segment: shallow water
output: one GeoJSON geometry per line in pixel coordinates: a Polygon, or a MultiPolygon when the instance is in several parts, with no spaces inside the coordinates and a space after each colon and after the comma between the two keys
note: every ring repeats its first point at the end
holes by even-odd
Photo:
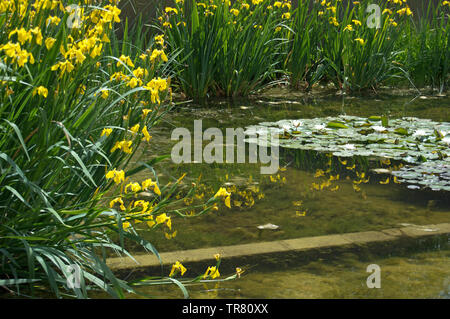
{"type": "MultiPolygon", "coordinates": [[[[299,266],[288,268],[282,265],[277,269],[266,269],[262,266],[250,269],[239,278],[231,281],[202,283],[187,286],[191,298],[220,298],[291,299],[319,299],[374,298],[397,299],[422,298],[450,298],[450,250],[443,250],[414,253],[389,257],[361,256],[357,254],[347,253],[335,258],[322,259],[306,262],[299,266]],[[380,288],[367,288],[367,278],[371,273],[366,271],[369,264],[377,264],[380,268],[380,288]]],[[[148,294],[155,298],[184,298],[182,293],[176,286],[164,286],[150,289],[142,287],[137,289],[138,292],[148,294]]],[[[140,297],[131,294],[130,298],[140,297]]]]}
{"type": "MultiPolygon", "coordinates": [[[[210,164],[200,163],[175,165],[169,158],[155,167],[162,182],[176,179],[186,172],[185,185],[195,182],[201,185],[194,203],[200,203],[213,195],[218,188],[226,183],[236,186],[236,191],[247,191],[247,199],[233,195],[232,208],[227,208],[222,204],[220,209],[195,218],[173,218],[173,226],[177,231],[177,237],[167,241],[162,231],[148,231],[141,225],[141,234],[156,246],[158,252],[239,244],[244,243],[401,227],[404,223],[420,225],[450,222],[450,204],[448,193],[409,190],[404,185],[392,183],[381,185],[379,176],[371,176],[369,180],[358,185],[359,190],[353,187],[354,171],[350,170],[323,190],[315,190],[313,184],[327,183],[323,177],[315,177],[316,170],[300,170],[285,162],[279,163],[287,169],[271,176],[260,174],[259,164],[210,164]],[[256,226],[269,223],[279,225],[277,230],[259,230],[256,226]]],[[[368,289],[362,279],[367,277],[365,270],[369,260],[362,262],[359,255],[350,255],[343,259],[317,261],[316,265],[295,269],[273,269],[269,272],[252,269],[241,279],[206,288],[194,288],[193,296],[200,298],[368,298],[417,298],[439,297],[441,292],[448,295],[449,266],[448,251],[437,251],[377,260],[385,264],[386,281],[393,280],[384,290],[368,289]]],[[[410,116],[450,122],[450,99],[432,97],[425,99],[410,97],[355,98],[328,96],[318,97],[297,97],[287,100],[273,98],[230,102],[218,101],[208,106],[183,105],[167,116],[157,129],[152,131],[153,139],[149,147],[142,152],[143,158],[170,153],[171,147],[178,141],[170,141],[171,131],[177,127],[184,127],[193,132],[193,120],[202,119],[203,128],[216,127],[223,131],[227,128],[244,127],[266,121],[272,121],[330,116],[342,114],[360,116],[387,115],[391,118],[410,116]]],[[[171,292],[170,288],[162,288],[166,296],[181,297],[181,293],[171,292]]],[[[134,251],[139,252],[138,247],[127,247],[134,251]]],[[[283,93],[277,96],[287,96],[283,93]]]]}
{"type": "MultiPolygon", "coordinates": [[[[382,177],[372,175],[368,182],[359,184],[358,189],[352,188],[355,171],[343,169],[338,180],[322,190],[314,190],[314,186],[326,183],[327,179],[323,177],[315,178],[316,170],[301,170],[291,166],[271,176],[260,174],[259,164],[208,164],[202,163],[178,165],[167,159],[155,167],[161,181],[174,180],[186,172],[185,185],[195,182],[201,185],[197,195],[203,199],[194,199],[194,203],[199,203],[212,196],[218,188],[226,183],[236,186],[237,191],[247,191],[247,201],[241,196],[233,196],[231,210],[222,205],[219,210],[194,218],[174,218],[173,224],[178,236],[169,241],[159,232],[148,232],[144,230],[143,235],[153,243],[159,251],[164,251],[272,240],[399,227],[401,223],[418,224],[430,224],[450,221],[450,204],[448,195],[436,192],[421,192],[410,190],[403,185],[392,183],[381,185],[382,177]],[[269,223],[281,226],[277,231],[259,231],[256,226],[269,223]]],[[[223,102],[206,108],[193,105],[178,107],[153,133],[152,143],[143,153],[144,159],[155,154],[170,154],[171,147],[178,141],[170,141],[170,134],[175,127],[185,127],[192,132],[194,120],[202,119],[203,128],[216,127],[221,129],[243,127],[265,121],[275,121],[281,119],[296,119],[343,114],[365,116],[385,114],[389,113],[391,118],[411,115],[442,121],[450,121],[449,109],[450,99],[446,98],[421,100],[417,99],[411,102],[411,98],[398,97],[384,100],[366,99],[348,99],[324,98],[319,100],[295,101],[243,101],[232,104],[223,102]]]]}

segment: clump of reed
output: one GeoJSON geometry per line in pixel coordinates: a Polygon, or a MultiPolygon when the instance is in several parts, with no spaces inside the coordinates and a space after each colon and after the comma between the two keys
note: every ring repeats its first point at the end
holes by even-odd
{"type": "Polygon", "coordinates": [[[279,62],[280,49],[284,40],[277,36],[282,34],[282,24],[291,18],[291,2],[283,1],[255,0],[249,2],[242,0],[235,1],[232,5],[229,1],[215,0],[202,2],[190,0],[176,1],[176,7],[166,7],[159,18],[161,27],[167,36],[170,51],[177,55],[178,64],[175,68],[180,87],[185,94],[196,99],[202,99],[213,96],[245,96],[261,87],[269,81],[274,79],[280,67],[279,62]]]}
{"type": "Polygon", "coordinates": [[[247,96],[268,84],[288,81],[293,88],[309,90],[317,82],[332,83],[337,89],[351,92],[369,90],[375,90],[382,85],[401,86],[410,85],[417,87],[433,86],[443,93],[448,82],[449,74],[448,61],[450,52],[448,48],[449,28],[448,22],[450,3],[444,0],[435,7],[428,1],[420,12],[413,12],[406,1],[392,0],[374,2],[370,1],[314,0],[299,0],[294,10],[289,1],[238,0],[234,2],[218,0],[207,1],[177,0],[175,8],[167,7],[162,10],[159,25],[168,37],[169,51],[178,56],[174,74],[182,91],[188,96],[198,99],[214,96],[247,96]]]}
{"type": "Polygon", "coordinates": [[[0,195],[0,287],[14,295],[34,297],[49,293],[56,297],[70,297],[85,298],[93,290],[102,290],[114,297],[124,297],[124,293],[134,291],[129,283],[116,277],[106,263],[107,252],[131,255],[125,248],[125,240],[135,242],[159,257],[157,250],[148,242],[139,236],[135,226],[144,225],[152,230],[161,229],[168,236],[174,236],[171,221],[173,194],[181,178],[168,185],[160,185],[152,166],[163,157],[141,162],[135,157],[136,165],[128,165],[142,143],[151,143],[151,129],[171,107],[170,81],[165,76],[165,63],[169,61],[163,50],[164,38],[161,34],[147,46],[139,36],[135,36],[130,44],[127,25],[120,45],[113,28],[120,20],[117,2],[84,0],[80,2],[39,0],[32,3],[26,0],[4,0],[0,6],[0,22],[3,26],[0,35],[0,195]],[[131,180],[133,174],[146,170],[145,180],[131,180]],[[144,190],[153,195],[147,200],[139,200],[135,197],[144,190]],[[69,280],[78,278],[77,286],[70,287],[69,280]]]}

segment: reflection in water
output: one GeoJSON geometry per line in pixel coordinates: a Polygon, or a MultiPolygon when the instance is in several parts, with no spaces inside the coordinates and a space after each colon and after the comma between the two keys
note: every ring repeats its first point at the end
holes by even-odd
{"type": "MultiPolygon", "coordinates": [[[[231,210],[223,205],[218,210],[195,218],[173,219],[178,235],[168,241],[160,232],[146,232],[144,228],[141,233],[160,251],[167,251],[322,235],[392,228],[405,223],[421,225],[450,222],[449,196],[441,192],[422,192],[409,190],[395,179],[382,174],[368,174],[358,170],[354,162],[341,158],[328,158],[322,166],[311,169],[298,169],[287,160],[281,165],[285,167],[273,175],[259,175],[259,164],[174,164],[168,160],[160,163],[156,170],[162,173],[159,180],[168,181],[187,173],[185,185],[195,182],[199,187],[185,206],[198,203],[214,194],[223,185],[232,193],[231,210]],[[261,230],[256,226],[270,224],[279,226],[276,230],[261,230]]],[[[269,271],[252,268],[236,281],[192,286],[190,290],[195,298],[407,298],[449,297],[449,250],[441,250],[387,258],[361,260],[359,254],[349,254],[338,258],[313,261],[298,268],[284,269],[282,264],[269,271]],[[378,263],[382,270],[382,289],[368,289],[365,283],[367,264],[378,263]]],[[[203,129],[210,127],[227,128],[244,127],[266,121],[320,117],[343,114],[359,116],[387,115],[391,118],[412,116],[440,121],[450,121],[448,109],[450,99],[411,99],[398,97],[379,99],[347,99],[343,100],[331,99],[308,100],[304,103],[289,103],[281,101],[239,101],[232,105],[219,101],[213,108],[190,106],[180,107],[166,119],[154,133],[152,146],[142,152],[144,156],[152,156],[153,147],[158,148],[158,154],[170,154],[171,147],[177,142],[170,142],[171,131],[177,127],[185,127],[192,131],[195,119],[203,119],[203,129]]],[[[154,292],[163,297],[182,297],[181,292],[166,287],[154,292]]],[[[388,169],[395,163],[384,162],[379,166],[388,169]]],[[[187,215],[195,215],[194,210],[187,215]]]]}
{"type": "MultiPolygon", "coordinates": [[[[335,258],[321,259],[305,262],[301,266],[289,268],[281,264],[277,269],[253,269],[242,275],[240,279],[224,282],[216,282],[197,284],[187,287],[191,298],[290,298],[298,299],[303,298],[450,298],[450,250],[445,250],[424,252],[384,258],[347,253],[335,258]],[[365,271],[370,264],[380,265],[380,281],[381,287],[369,289],[367,285],[367,277],[371,274],[365,271]]],[[[166,286],[156,289],[141,288],[137,290],[161,298],[183,298],[180,290],[174,286],[166,286]]]]}

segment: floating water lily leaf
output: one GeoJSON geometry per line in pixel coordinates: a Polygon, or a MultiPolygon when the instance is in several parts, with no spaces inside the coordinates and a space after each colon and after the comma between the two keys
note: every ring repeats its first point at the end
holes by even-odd
{"type": "Polygon", "coordinates": [[[409,134],[407,129],[403,128],[397,128],[393,131],[396,133],[402,135],[407,135],[409,134]]]}
{"type": "Polygon", "coordinates": [[[350,157],[357,156],[373,158],[381,158],[399,161],[410,164],[399,171],[393,173],[399,181],[409,183],[421,188],[425,187],[447,191],[450,186],[450,122],[435,122],[428,119],[420,119],[412,117],[408,117],[397,119],[390,119],[387,126],[387,118],[379,116],[372,116],[368,118],[341,115],[343,116],[308,119],[292,120],[283,120],[271,123],[265,122],[258,125],[247,127],[246,134],[259,133],[257,138],[250,138],[245,141],[255,143],[261,146],[267,146],[275,133],[282,134],[289,132],[279,143],[281,148],[304,150],[330,153],[335,156],[344,157],[350,157]],[[419,185],[417,181],[425,181],[419,185]],[[301,132],[293,135],[294,131],[301,132]]]}
{"type": "Polygon", "coordinates": [[[429,188],[435,191],[448,191],[450,188],[450,162],[437,160],[433,161],[426,162],[420,165],[414,166],[406,166],[397,171],[393,171],[392,175],[396,176],[402,181],[410,184],[414,184],[419,188],[429,188]]]}
{"type": "Polygon", "coordinates": [[[348,128],[344,123],[336,121],[331,121],[333,122],[329,122],[327,125],[328,128],[333,128],[342,129],[340,128],[344,129],[348,128]]]}
{"type": "Polygon", "coordinates": [[[435,129],[434,132],[434,136],[435,134],[436,138],[441,139],[445,138],[444,137],[443,133],[435,129]]]}

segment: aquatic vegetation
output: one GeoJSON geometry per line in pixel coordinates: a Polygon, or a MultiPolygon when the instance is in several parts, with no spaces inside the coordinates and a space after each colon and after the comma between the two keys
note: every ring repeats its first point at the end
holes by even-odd
{"type": "MultiPolygon", "coordinates": [[[[238,207],[233,204],[236,193],[231,194],[231,209],[225,206],[223,201],[217,202],[219,209],[195,218],[171,218],[179,234],[169,242],[158,232],[142,230],[141,234],[161,251],[172,251],[229,245],[341,233],[386,229],[396,227],[399,223],[432,224],[448,222],[448,201],[445,193],[414,192],[396,184],[391,175],[389,184],[383,185],[378,182],[386,180],[389,173],[378,174],[366,173],[364,180],[370,179],[368,183],[355,184],[360,188],[359,192],[352,187],[353,181],[360,182],[357,172],[361,175],[359,160],[349,157],[332,157],[332,171],[328,174],[340,180],[330,181],[333,185],[320,191],[310,189],[313,182],[319,185],[326,181],[324,176],[313,178],[318,169],[326,175],[328,160],[327,153],[320,153],[321,157],[314,157],[311,151],[312,164],[318,165],[312,170],[296,169],[296,163],[280,158],[280,165],[288,165],[279,169],[280,178],[286,177],[286,183],[279,182],[276,173],[271,176],[278,182],[272,182],[269,175],[260,175],[258,165],[224,163],[219,165],[197,164],[177,165],[168,161],[160,163],[155,169],[163,168],[168,174],[161,177],[161,181],[166,180],[168,175],[178,175],[189,172],[184,181],[187,187],[192,182],[198,184],[196,194],[208,198],[214,195],[220,187],[242,190],[251,182],[259,186],[265,197],[261,201],[254,195],[255,204],[251,207],[238,207]],[[269,223],[280,225],[280,230],[263,230],[260,237],[257,227],[269,223]],[[429,197],[437,200],[437,206],[428,211],[427,204],[429,197]],[[304,201],[300,207],[292,204],[299,201],[304,201]],[[198,183],[196,178],[201,174],[203,179],[198,183]],[[339,185],[336,191],[331,190],[339,185]]],[[[207,106],[191,105],[182,106],[175,112],[171,112],[165,119],[174,125],[192,127],[194,119],[202,116],[206,127],[216,127],[219,120],[221,127],[244,127],[264,121],[271,122],[287,118],[292,120],[292,129],[300,131],[303,118],[324,117],[342,112],[365,117],[389,112],[391,118],[405,116],[415,116],[447,121],[448,115],[446,111],[447,98],[416,99],[404,109],[403,104],[410,101],[409,97],[373,98],[366,97],[346,99],[343,111],[341,98],[307,100],[303,102],[289,104],[284,102],[286,97],[281,95],[282,101],[237,102],[223,101],[210,102],[207,106]]],[[[153,130],[155,135],[152,146],[157,142],[161,150],[170,149],[171,145],[163,142],[170,138],[170,131],[159,127],[153,130]]],[[[372,164],[388,171],[396,170],[397,161],[377,158],[372,164]]],[[[190,276],[192,269],[183,276],[177,275],[176,279],[190,276]]],[[[194,203],[202,203],[194,194],[194,203]]],[[[197,271],[203,274],[209,265],[197,271]]],[[[214,290],[214,283],[209,283],[208,289],[214,290]]],[[[195,291],[196,287],[190,287],[189,292],[195,291]]],[[[139,254],[144,251],[138,247],[139,254]]],[[[220,273],[227,274],[221,268],[220,273]]],[[[254,273],[251,267],[249,274],[254,273]]]]}
{"type": "Polygon", "coordinates": [[[439,3],[435,9],[433,2],[423,2],[422,11],[416,13],[411,10],[406,1],[384,1],[378,4],[381,15],[379,21],[375,19],[371,1],[336,1],[315,1],[309,6],[301,1],[293,19],[297,23],[290,26],[293,36],[286,36],[292,43],[288,50],[288,62],[285,69],[291,76],[291,86],[298,86],[298,81],[305,80],[307,89],[317,81],[330,81],[339,89],[350,91],[357,91],[376,88],[382,84],[391,84],[396,86],[403,82],[418,87],[429,85],[438,89],[442,93],[448,83],[449,75],[449,52],[450,26],[448,22],[449,7],[445,1],[439,3]]]}
{"type": "MultiPolygon", "coordinates": [[[[169,276],[170,277],[163,280],[154,279],[154,277],[148,277],[137,280],[133,282],[136,287],[142,287],[149,286],[154,290],[154,287],[163,284],[175,283],[182,291],[184,298],[190,297],[189,293],[185,287],[189,285],[191,288],[195,285],[201,284],[210,295],[210,291],[207,286],[207,282],[213,282],[216,288],[222,283],[233,280],[237,278],[240,278],[241,274],[245,272],[242,268],[236,267],[235,273],[227,276],[222,276],[219,269],[222,260],[220,254],[216,254],[213,256],[216,261],[215,266],[208,266],[204,274],[199,275],[194,278],[174,278],[178,275],[183,276],[189,271],[180,261],[176,261],[172,266],[169,276]]],[[[210,297],[215,298],[217,297],[217,291],[213,289],[210,297]]],[[[142,291],[142,288],[139,290],[142,291]]]]}
{"type": "MultiPolygon", "coordinates": [[[[348,161],[357,159],[362,164],[355,172],[359,180],[354,183],[355,190],[359,191],[358,185],[361,181],[368,182],[365,174],[369,167],[377,164],[377,158],[381,165],[391,165],[391,160],[415,165],[425,163],[427,167],[450,161],[449,141],[450,123],[444,122],[435,122],[430,120],[414,118],[389,119],[386,117],[374,116],[367,118],[343,115],[335,117],[295,120],[283,120],[273,123],[265,122],[255,126],[247,127],[246,134],[265,134],[263,142],[270,144],[270,138],[267,132],[267,127],[272,134],[279,134],[278,144],[281,148],[293,150],[297,152],[318,152],[322,157],[321,166],[325,160],[329,163],[326,173],[330,174],[332,170],[331,159],[326,160],[328,153],[339,159],[339,163],[348,170],[355,170],[356,162],[351,167],[348,161]]],[[[330,181],[336,179],[337,176],[328,175],[328,180],[321,184],[313,183],[312,188],[318,190],[330,187],[330,181]]],[[[316,171],[315,177],[325,177],[325,172],[321,169],[316,171]]],[[[247,138],[247,143],[258,143],[262,139],[247,138]]],[[[408,171],[410,166],[401,169],[408,171]]],[[[388,184],[388,180],[379,183],[388,184]]],[[[397,181],[405,181],[406,177],[397,181]]],[[[446,182],[442,182],[442,186],[446,186],[446,182]]],[[[396,176],[400,177],[400,173],[396,176]]]]}
{"type": "MultiPolygon", "coordinates": [[[[263,122],[258,125],[247,127],[246,134],[264,134],[264,129],[268,129],[273,134],[279,134],[279,146],[292,149],[311,150],[328,153],[338,157],[351,157],[355,156],[376,157],[403,161],[409,163],[418,163],[428,160],[434,160],[448,157],[448,138],[443,137],[450,131],[450,123],[444,122],[434,122],[430,120],[414,118],[390,119],[383,127],[384,118],[375,116],[367,118],[341,115],[337,117],[318,118],[301,120],[303,124],[295,129],[291,120],[283,120],[273,123],[263,122]]],[[[246,142],[255,142],[253,138],[247,138],[246,142]]],[[[266,133],[265,137],[271,136],[266,133]]]]}
{"type": "Polygon", "coordinates": [[[439,2],[435,8],[433,2],[422,3],[422,10],[416,14],[421,16],[418,20],[409,18],[407,22],[403,27],[402,38],[397,41],[396,46],[397,50],[402,51],[397,60],[408,73],[408,75],[417,87],[429,86],[441,93],[447,88],[450,80],[450,29],[449,16],[450,8],[447,1],[439,2]]]}
{"type": "Polygon", "coordinates": [[[313,1],[299,0],[295,9],[289,1],[251,1],[240,0],[232,2],[219,0],[208,1],[175,1],[175,7],[164,7],[160,13],[158,28],[164,32],[168,40],[168,49],[175,58],[173,74],[177,84],[186,96],[201,99],[216,96],[246,96],[267,85],[289,82],[292,87],[310,90],[317,82],[333,83],[337,89],[353,92],[376,88],[383,85],[423,87],[430,85],[441,93],[445,90],[449,77],[449,48],[450,26],[448,22],[449,7],[446,1],[440,2],[435,9],[433,2],[424,2],[422,13],[413,12],[406,1],[383,1],[379,3],[380,16],[376,18],[372,1],[313,1]]]}
{"type": "Polygon", "coordinates": [[[446,160],[438,160],[434,161],[426,162],[416,166],[408,165],[403,167],[398,170],[394,170],[391,174],[393,175],[397,182],[409,184],[407,188],[414,189],[424,189],[428,188],[434,191],[450,191],[450,161],[446,160]]]}
{"type": "Polygon", "coordinates": [[[178,261],[172,266],[172,267],[171,271],[169,275],[169,277],[172,277],[175,273],[179,271],[181,274],[183,276],[187,269],[178,261]]]}
{"type": "Polygon", "coordinates": [[[280,6],[274,6],[274,1],[265,0],[249,2],[242,0],[234,1],[232,5],[229,1],[215,0],[203,3],[198,1],[177,1],[174,8],[166,7],[160,17],[160,28],[164,30],[170,52],[177,55],[177,64],[175,72],[180,86],[185,94],[196,99],[203,99],[210,96],[245,96],[259,88],[269,80],[273,80],[277,70],[278,56],[282,39],[277,39],[274,35],[283,22],[289,20],[290,3],[286,1],[280,2],[280,6]]]}
{"type": "Polygon", "coordinates": [[[210,277],[212,279],[216,279],[214,278],[220,277],[220,275],[219,271],[216,266],[211,266],[209,267],[208,267],[204,275],[203,276],[204,279],[210,277]]]}
{"type": "MultiPolygon", "coordinates": [[[[114,297],[124,297],[124,291],[133,292],[131,285],[115,276],[104,262],[108,252],[130,254],[124,247],[125,240],[137,243],[149,252],[159,256],[152,244],[138,235],[135,229],[141,225],[164,229],[166,238],[176,236],[172,229],[172,196],[181,180],[161,186],[152,167],[165,157],[161,156],[142,162],[136,157],[139,147],[151,142],[150,130],[171,108],[170,80],[164,76],[166,59],[161,44],[164,39],[161,35],[147,47],[137,47],[140,41],[137,36],[135,45],[128,43],[128,29],[126,24],[120,48],[113,31],[115,23],[120,23],[118,1],[81,1],[78,5],[80,10],[72,10],[67,1],[0,1],[0,22],[3,26],[0,35],[0,112],[2,119],[0,126],[0,207],[0,253],[3,261],[0,266],[0,284],[19,296],[34,296],[45,291],[59,297],[88,298],[88,292],[96,289],[103,290],[114,297]],[[67,280],[73,277],[73,267],[79,267],[80,289],[70,289],[67,280]],[[131,180],[134,175],[149,169],[143,181],[131,180]],[[148,200],[137,199],[145,191],[151,192],[148,200]],[[135,162],[128,166],[132,158],[135,162]]],[[[205,209],[212,208],[215,201],[213,197],[205,209]]]]}
{"type": "Polygon", "coordinates": [[[293,13],[293,18],[288,22],[283,35],[290,41],[283,48],[287,53],[287,57],[281,56],[284,61],[284,69],[288,72],[290,85],[297,88],[301,86],[304,80],[306,88],[310,88],[314,83],[320,79],[320,72],[316,71],[321,61],[318,58],[318,47],[317,45],[320,34],[317,29],[317,25],[314,20],[307,17],[317,15],[317,7],[315,4],[311,9],[307,0],[300,0],[297,7],[293,13]]]}
{"type": "Polygon", "coordinates": [[[333,82],[337,88],[349,91],[357,91],[379,86],[383,81],[397,75],[399,71],[393,62],[397,54],[394,50],[394,46],[402,28],[397,26],[396,17],[388,13],[393,6],[397,9],[407,4],[402,3],[392,4],[385,2],[380,4],[380,9],[384,14],[380,17],[380,21],[375,21],[369,9],[370,1],[353,2],[349,1],[345,3],[341,1],[321,2],[315,2],[315,13],[316,32],[321,35],[314,44],[320,48],[316,60],[323,65],[323,69],[318,70],[321,74],[316,75],[333,82]]]}
{"type": "MultiPolygon", "coordinates": [[[[367,7],[360,4],[355,7],[354,16],[350,18],[349,25],[354,30],[343,30],[342,32],[349,37],[345,39],[343,58],[343,88],[353,91],[378,87],[389,79],[403,75],[398,67],[394,62],[398,54],[395,50],[395,45],[401,33],[401,26],[396,25],[395,19],[401,19],[401,17],[395,17],[388,14],[382,15],[379,28],[369,27],[371,16],[366,13],[367,7]]],[[[390,10],[388,4],[387,7],[381,6],[382,11],[390,10]]],[[[408,9],[407,4],[402,2],[403,9],[408,9]]],[[[397,5],[394,9],[398,9],[397,5]]]]}

